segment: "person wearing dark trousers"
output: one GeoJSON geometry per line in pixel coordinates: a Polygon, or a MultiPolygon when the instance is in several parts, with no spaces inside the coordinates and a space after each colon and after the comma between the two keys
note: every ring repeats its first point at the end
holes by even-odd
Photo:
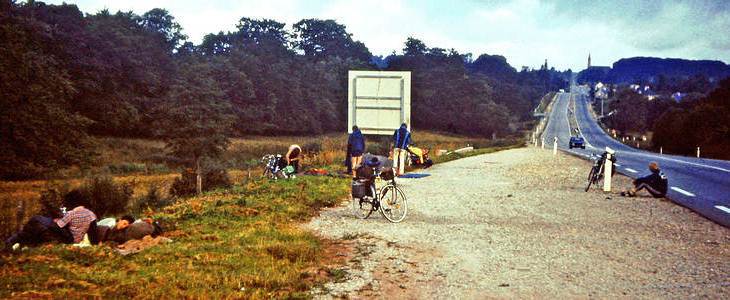
{"type": "Polygon", "coordinates": [[[354,178],[355,176],[355,170],[362,162],[362,156],[365,150],[365,138],[357,126],[352,126],[352,133],[349,135],[348,140],[347,148],[348,154],[351,158],[349,167],[350,173],[351,171],[354,178]]]}
{"type": "Polygon", "coordinates": [[[621,193],[622,196],[634,197],[638,191],[645,190],[656,198],[660,198],[665,197],[668,189],[668,180],[665,174],[660,170],[659,165],[655,162],[651,162],[649,165],[650,174],[646,176],[638,178],[633,182],[634,186],[632,189],[621,193]]]}
{"type": "Polygon", "coordinates": [[[84,235],[88,233],[89,239],[92,244],[98,244],[96,221],[96,215],[90,210],[85,207],[86,203],[83,195],[77,191],[73,191],[65,196],[64,203],[65,207],[74,207],[61,218],[55,219],[50,217],[37,215],[31,218],[23,227],[19,232],[13,235],[5,241],[5,246],[7,250],[17,243],[20,245],[36,245],[48,242],[57,242],[69,244],[74,243],[80,243],[83,239],[84,235]]]}

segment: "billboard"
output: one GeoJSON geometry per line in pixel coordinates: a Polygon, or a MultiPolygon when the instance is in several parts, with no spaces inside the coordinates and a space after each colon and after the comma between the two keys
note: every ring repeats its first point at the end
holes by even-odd
{"type": "Polygon", "coordinates": [[[410,101],[411,75],[409,71],[348,71],[348,133],[351,133],[353,125],[357,125],[364,134],[379,135],[392,135],[395,129],[399,128],[402,123],[406,123],[410,130],[410,115],[411,105],[410,101]]]}

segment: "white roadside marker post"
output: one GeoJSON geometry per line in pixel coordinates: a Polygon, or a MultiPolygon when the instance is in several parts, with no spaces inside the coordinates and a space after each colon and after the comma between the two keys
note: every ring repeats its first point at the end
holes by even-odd
{"type": "Polygon", "coordinates": [[[557,155],[557,151],[558,139],[557,137],[554,137],[553,151],[553,155],[557,155]]]}
{"type": "Polygon", "coordinates": [[[700,147],[697,147],[697,156],[696,154],[697,158],[700,158],[700,147]]]}
{"type": "Polygon", "coordinates": [[[663,154],[663,149],[661,146],[659,150],[661,151],[658,153],[663,154]]]}
{"type": "Polygon", "coordinates": [[[612,158],[615,153],[615,151],[608,147],[606,147],[606,151],[607,153],[606,158],[604,164],[604,182],[603,191],[606,192],[611,192],[612,170],[613,167],[612,158]]]}

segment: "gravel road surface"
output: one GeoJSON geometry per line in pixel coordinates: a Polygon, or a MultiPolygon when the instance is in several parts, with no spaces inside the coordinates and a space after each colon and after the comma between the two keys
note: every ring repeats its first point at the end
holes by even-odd
{"type": "Polygon", "coordinates": [[[435,166],[425,172],[432,175],[424,178],[399,180],[409,200],[409,214],[402,223],[392,224],[377,213],[365,220],[354,218],[347,203],[324,212],[305,226],[327,238],[347,240],[352,246],[340,279],[312,292],[317,298],[381,298],[452,299],[537,297],[542,298],[630,297],[635,298],[726,298],[730,293],[730,230],[666,200],[646,197],[622,198],[617,193],[630,185],[630,179],[622,176],[614,177],[614,193],[605,194],[596,188],[587,193],[583,191],[590,163],[565,154],[552,155],[551,151],[534,148],[522,148],[462,159],[435,166]]]}

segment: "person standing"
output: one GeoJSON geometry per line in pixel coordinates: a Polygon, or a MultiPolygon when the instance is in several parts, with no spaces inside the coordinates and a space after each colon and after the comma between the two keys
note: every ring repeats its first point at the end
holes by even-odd
{"type": "Polygon", "coordinates": [[[358,166],[362,163],[362,156],[365,150],[365,138],[359,129],[356,125],[352,127],[352,132],[348,138],[347,150],[350,157],[350,163],[351,171],[354,178],[355,176],[355,171],[358,166]]]}
{"type": "Polygon", "coordinates": [[[410,143],[410,133],[405,123],[403,123],[399,129],[395,130],[393,137],[394,145],[393,159],[395,164],[396,176],[402,175],[404,173],[405,163],[408,154],[407,150],[410,143]]]}

